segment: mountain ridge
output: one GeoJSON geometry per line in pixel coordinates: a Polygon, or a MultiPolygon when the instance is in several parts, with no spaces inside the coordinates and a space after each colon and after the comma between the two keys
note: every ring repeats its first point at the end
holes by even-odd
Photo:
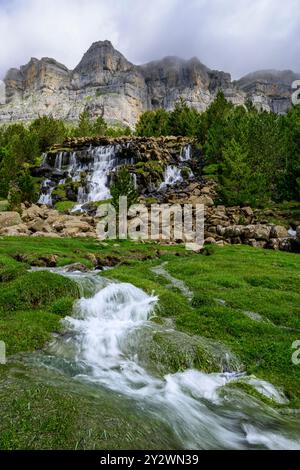
{"type": "Polygon", "coordinates": [[[300,79],[300,75],[290,70],[263,70],[250,73],[237,80],[232,80],[230,73],[211,69],[204,64],[196,57],[189,59],[182,59],[176,56],[169,56],[140,65],[136,65],[127,60],[123,54],[115,49],[109,40],[93,43],[73,70],[68,69],[65,65],[48,56],[40,59],[31,58],[29,62],[19,68],[12,68],[8,71],[4,80],[6,87],[6,104],[0,105],[0,122],[29,121],[43,114],[49,115],[69,121],[77,120],[81,112],[85,110],[93,117],[102,116],[111,124],[121,123],[133,127],[144,110],[160,108],[172,109],[179,98],[183,97],[189,105],[201,111],[205,110],[214,99],[218,90],[222,89],[227,99],[239,106],[250,99],[260,109],[284,114],[291,106],[292,84],[294,80],[300,79]]]}

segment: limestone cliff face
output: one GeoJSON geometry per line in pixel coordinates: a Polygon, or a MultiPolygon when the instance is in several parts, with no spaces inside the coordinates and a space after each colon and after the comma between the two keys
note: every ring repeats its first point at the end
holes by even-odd
{"type": "Polygon", "coordinates": [[[70,121],[77,120],[82,111],[87,110],[92,117],[102,116],[110,123],[122,123],[133,127],[143,111],[163,107],[169,110],[173,108],[179,97],[183,97],[189,104],[200,111],[205,110],[213,100],[218,90],[222,88],[226,97],[235,104],[243,104],[248,97],[263,108],[281,113],[290,107],[291,83],[300,76],[290,72],[278,72],[270,71],[251,74],[236,82],[232,82],[230,74],[209,69],[196,58],[187,61],[174,57],[167,57],[161,60],[138,66],[131,63],[107,41],[101,41],[93,44],[73,71],[69,70],[63,65],[50,58],[32,59],[28,64],[17,69],[10,69],[5,77],[6,93],[6,104],[0,106],[0,122],[16,121],[18,120],[27,121],[44,114],[70,121]]]}
{"type": "Polygon", "coordinates": [[[268,70],[262,70],[246,75],[236,82],[236,86],[245,92],[249,98],[251,98],[253,102],[263,109],[280,114],[286,113],[291,106],[291,98],[292,90],[291,86],[294,81],[300,79],[300,74],[297,74],[289,70],[284,71],[268,70]]]}

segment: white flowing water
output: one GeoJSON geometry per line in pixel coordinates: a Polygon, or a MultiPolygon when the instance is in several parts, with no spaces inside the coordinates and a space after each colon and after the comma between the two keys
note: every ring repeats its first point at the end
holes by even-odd
{"type": "Polygon", "coordinates": [[[159,188],[160,189],[164,189],[169,186],[172,186],[183,181],[182,174],[181,176],[181,171],[178,167],[174,166],[167,166],[167,167],[164,173],[164,180],[161,184],[159,188]]]}
{"type": "Polygon", "coordinates": [[[61,152],[56,155],[55,163],[54,165],[55,169],[60,170],[62,169],[63,153],[64,152],[61,152]]]}
{"type": "Polygon", "coordinates": [[[117,165],[116,150],[115,146],[105,146],[101,147],[98,147],[92,150],[93,164],[92,170],[88,182],[87,201],[77,201],[80,202],[84,202],[99,201],[111,198],[108,184],[108,179],[110,171],[117,165]]]}
{"type": "MultiPolygon", "coordinates": [[[[143,336],[136,335],[136,332],[145,332],[159,327],[150,320],[159,300],[155,295],[148,295],[131,284],[121,283],[113,283],[97,275],[78,273],[65,274],[80,282],[84,296],[76,304],[73,316],[63,320],[68,331],[67,339],[60,338],[53,341],[50,354],[64,356],[64,361],[75,361],[79,369],[73,376],[75,387],[76,381],[116,393],[120,400],[132,400],[133,406],[144,413],[145,421],[151,417],[161,422],[162,430],[167,426],[183,449],[235,449],[262,448],[271,449],[300,449],[300,427],[271,407],[239,390],[225,387],[230,383],[243,380],[273,400],[282,403],[283,397],[271,384],[237,372],[217,373],[208,374],[192,369],[163,376],[152,374],[139,360],[139,352],[144,349],[143,336]],[[63,352],[67,342],[68,354],[63,352]],[[72,352],[70,358],[70,343],[72,352]]],[[[166,436],[162,434],[162,443],[166,436]]],[[[58,362],[53,360],[56,368],[58,362]]]]}
{"type": "Polygon", "coordinates": [[[45,180],[44,180],[42,184],[41,189],[40,198],[39,196],[38,204],[52,206],[52,193],[54,189],[54,187],[51,180],[47,179],[45,180]]]}
{"type": "Polygon", "coordinates": [[[192,150],[192,146],[190,145],[185,145],[182,149],[180,157],[180,159],[183,163],[184,162],[191,160],[192,150]]]}

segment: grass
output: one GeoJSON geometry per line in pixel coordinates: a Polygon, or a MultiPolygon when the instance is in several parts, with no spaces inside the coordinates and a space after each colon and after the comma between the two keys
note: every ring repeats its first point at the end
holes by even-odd
{"type": "Polygon", "coordinates": [[[185,254],[185,249],[181,246],[161,246],[155,243],[137,243],[129,241],[110,241],[104,242],[94,239],[74,239],[64,238],[60,239],[46,238],[31,238],[17,237],[0,237],[0,255],[11,257],[17,260],[32,266],[47,266],[55,256],[57,266],[64,266],[71,263],[80,262],[91,269],[96,261],[98,266],[111,266],[120,263],[130,263],[135,260],[143,260],[147,259],[158,258],[161,254],[168,253],[185,254]]]}
{"type": "Polygon", "coordinates": [[[5,342],[7,355],[9,356],[16,353],[30,351],[40,348],[50,339],[52,332],[60,330],[60,317],[69,314],[71,310],[70,306],[79,295],[77,286],[73,281],[48,272],[28,272],[28,266],[15,260],[8,256],[0,255],[0,340],[5,342]]]}
{"type": "Polygon", "coordinates": [[[75,204],[73,201],[60,201],[55,204],[55,208],[58,212],[66,214],[69,214],[70,212],[73,208],[75,204]]]}

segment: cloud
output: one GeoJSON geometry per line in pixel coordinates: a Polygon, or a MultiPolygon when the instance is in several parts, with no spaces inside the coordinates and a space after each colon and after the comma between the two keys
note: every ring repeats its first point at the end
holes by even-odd
{"type": "Polygon", "coordinates": [[[0,78],[2,78],[9,67],[19,66],[27,62],[32,57],[53,57],[71,68],[76,66],[83,54],[94,41],[108,39],[130,60],[135,63],[142,63],[160,58],[166,55],[176,55],[186,58],[198,56],[201,61],[212,68],[216,68],[231,72],[236,77],[253,70],[264,68],[293,69],[300,72],[298,62],[300,34],[300,11],[297,0],[285,0],[284,5],[281,0],[153,0],[42,0],[0,0],[0,78]]]}

